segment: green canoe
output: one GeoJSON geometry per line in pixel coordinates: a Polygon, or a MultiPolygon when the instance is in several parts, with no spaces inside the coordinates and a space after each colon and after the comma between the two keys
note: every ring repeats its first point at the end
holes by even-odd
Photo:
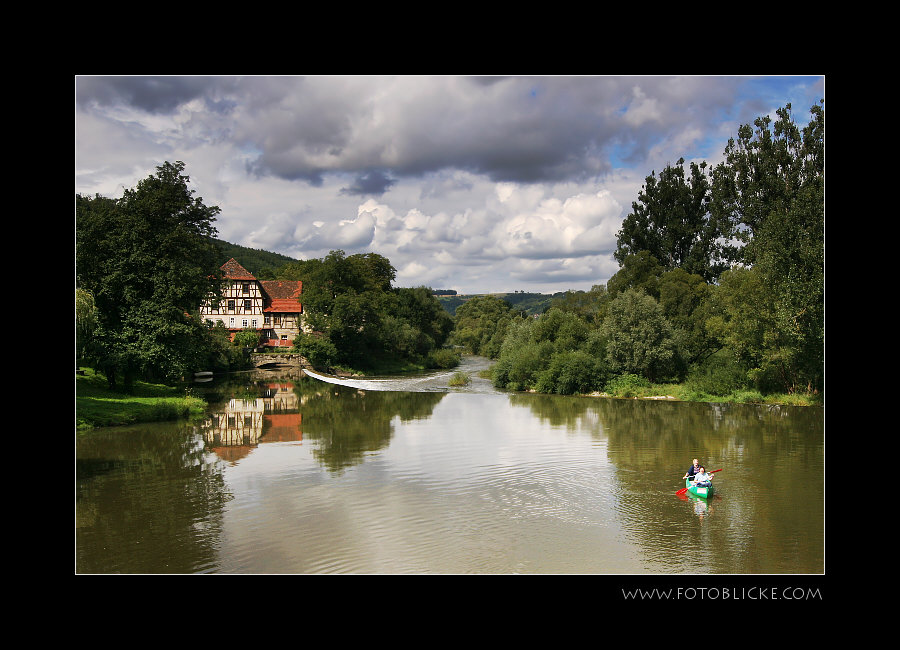
{"type": "Polygon", "coordinates": [[[690,494],[703,498],[707,498],[713,495],[714,491],[714,487],[711,485],[708,487],[698,487],[689,479],[685,479],[685,486],[690,494]]]}

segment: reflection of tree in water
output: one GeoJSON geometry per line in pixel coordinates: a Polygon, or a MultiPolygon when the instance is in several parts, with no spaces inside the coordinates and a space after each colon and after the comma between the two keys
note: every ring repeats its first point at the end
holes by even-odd
{"type": "Polygon", "coordinates": [[[189,425],[165,423],[131,428],[125,430],[95,431],[78,438],[76,449],[76,570],[81,573],[190,573],[213,567],[217,559],[216,546],[222,526],[222,509],[230,497],[226,490],[221,468],[206,455],[201,439],[189,425]]]}
{"type": "Polygon", "coordinates": [[[596,399],[534,393],[511,393],[509,397],[511,405],[529,408],[536,417],[554,427],[564,427],[569,430],[579,430],[588,429],[595,433],[602,433],[602,427],[594,431],[590,422],[585,422],[585,417],[593,422],[593,405],[596,399]]]}
{"type": "Polygon", "coordinates": [[[339,386],[329,385],[325,388],[321,382],[310,385],[303,381],[304,388],[302,412],[303,416],[304,439],[316,441],[317,446],[313,453],[316,459],[331,472],[339,472],[348,467],[361,463],[366,454],[387,447],[393,434],[392,420],[399,418],[402,422],[430,417],[445,393],[426,392],[420,393],[407,392],[365,391],[339,386]]]}
{"type": "MultiPolygon", "coordinates": [[[[675,491],[684,485],[681,477],[695,456],[710,469],[726,468],[725,485],[731,484],[733,498],[739,490],[755,495],[751,501],[732,498],[729,506],[733,517],[742,508],[749,512],[739,520],[755,522],[751,533],[731,531],[734,536],[761,539],[782,539],[786,533],[804,541],[795,545],[797,566],[804,566],[810,553],[805,540],[814,545],[821,522],[823,498],[822,483],[808,480],[817,467],[824,467],[824,425],[822,408],[548,396],[516,394],[510,397],[511,404],[530,408],[535,416],[555,426],[589,433],[596,439],[605,439],[608,459],[613,467],[617,509],[625,527],[640,540],[649,556],[665,556],[672,571],[695,570],[695,555],[672,553],[669,544],[673,536],[687,548],[704,548],[712,565],[738,567],[749,573],[782,569],[766,556],[763,544],[758,548],[723,543],[707,547],[701,527],[689,524],[673,532],[673,521],[680,521],[675,491]],[[770,458],[768,470],[746,474],[739,470],[745,458],[754,468],[770,458]],[[810,504],[809,508],[797,508],[797,502],[810,504]]],[[[705,502],[694,498],[684,500],[711,516],[716,501],[705,502]]],[[[776,560],[790,566],[791,557],[776,560]]]]}

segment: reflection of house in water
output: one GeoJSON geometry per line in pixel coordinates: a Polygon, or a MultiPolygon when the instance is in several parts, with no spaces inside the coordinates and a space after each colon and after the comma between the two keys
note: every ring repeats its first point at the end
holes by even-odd
{"type": "Polygon", "coordinates": [[[302,416],[299,410],[299,401],[291,383],[269,383],[265,387],[260,398],[231,398],[225,411],[213,414],[204,424],[206,444],[219,456],[225,460],[235,462],[247,456],[257,444],[271,442],[289,442],[302,440],[302,416]]]}

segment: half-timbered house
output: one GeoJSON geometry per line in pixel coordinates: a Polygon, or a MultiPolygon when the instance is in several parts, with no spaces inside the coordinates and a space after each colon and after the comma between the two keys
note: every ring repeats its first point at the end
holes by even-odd
{"type": "Polygon", "coordinates": [[[257,329],[261,334],[261,345],[269,347],[290,347],[302,326],[301,281],[271,281],[259,280],[232,258],[221,267],[223,274],[223,288],[221,300],[216,304],[209,300],[200,307],[200,316],[211,323],[222,322],[232,335],[243,329],[257,329]]]}

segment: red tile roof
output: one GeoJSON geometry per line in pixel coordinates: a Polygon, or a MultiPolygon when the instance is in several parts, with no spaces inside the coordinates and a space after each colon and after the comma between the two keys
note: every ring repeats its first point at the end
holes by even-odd
{"type": "Polygon", "coordinates": [[[281,281],[273,280],[271,281],[258,281],[268,298],[267,303],[263,310],[264,312],[285,313],[301,313],[300,297],[302,293],[302,281],[281,281]]]}
{"type": "Polygon", "coordinates": [[[263,280],[259,280],[233,258],[232,258],[220,267],[226,279],[242,281],[257,281],[262,288],[264,296],[264,312],[285,313],[301,313],[300,297],[302,293],[302,281],[263,280]]]}
{"type": "Polygon", "coordinates": [[[258,282],[262,285],[264,292],[273,299],[299,299],[302,292],[302,281],[297,281],[262,280],[258,282]]]}
{"type": "Polygon", "coordinates": [[[232,258],[220,267],[224,274],[224,278],[235,280],[243,280],[252,281],[256,279],[249,271],[242,266],[233,258],[232,258]]]}

